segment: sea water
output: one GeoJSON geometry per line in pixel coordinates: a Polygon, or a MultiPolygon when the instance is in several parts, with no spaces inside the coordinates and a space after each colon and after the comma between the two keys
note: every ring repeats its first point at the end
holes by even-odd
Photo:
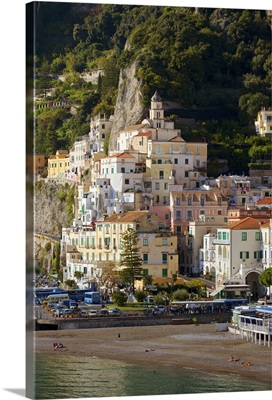
{"type": "Polygon", "coordinates": [[[37,354],[35,360],[35,399],[42,399],[83,398],[100,397],[140,396],[201,393],[255,391],[271,390],[270,384],[266,384],[233,374],[201,373],[193,368],[187,368],[159,365],[155,366],[135,365],[123,362],[92,357],[82,357],[61,355],[57,357],[43,354],[37,354]]]}

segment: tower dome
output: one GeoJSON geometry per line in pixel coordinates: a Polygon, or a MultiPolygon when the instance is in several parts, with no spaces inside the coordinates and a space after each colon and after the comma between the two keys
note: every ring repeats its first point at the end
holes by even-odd
{"type": "Polygon", "coordinates": [[[156,91],[151,99],[151,101],[156,102],[161,102],[162,100],[162,99],[158,93],[157,90],[156,91]]]}

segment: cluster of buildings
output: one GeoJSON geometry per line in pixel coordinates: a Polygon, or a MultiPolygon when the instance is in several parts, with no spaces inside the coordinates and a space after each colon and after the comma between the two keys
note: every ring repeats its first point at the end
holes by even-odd
{"type": "MultiPolygon", "coordinates": [[[[258,277],[264,269],[272,266],[272,175],[270,171],[252,171],[249,177],[232,175],[207,178],[207,144],[205,138],[199,142],[186,142],[172,120],[166,117],[162,99],[156,91],[151,100],[149,118],[144,119],[141,124],[124,128],[118,135],[117,149],[108,155],[104,154],[104,144],[113,122],[113,116],[108,119],[99,115],[91,120],[89,134],[77,140],[69,152],[60,150],[48,159],[48,180],[66,180],[77,183],[76,216],[72,227],[62,228],[61,250],[66,259],[64,270],[64,280],[73,279],[75,271],[83,272],[82,285],[95,282],[99,285],[105,272],[120,265],[122,249],[122,235],[129,227],[139,233],[139,246],[142,257],[144,275],[151,275],[154,282],[170,282],[173,274],[203,275],[214,280],[214,295],[219,294],[227,285],[236,296],[240,296],[245,287],[254,299],[265,295],[266,289],[258,283],[258,277]]],[[[36,169],[39,164],[36,159],[36,169]]]]}

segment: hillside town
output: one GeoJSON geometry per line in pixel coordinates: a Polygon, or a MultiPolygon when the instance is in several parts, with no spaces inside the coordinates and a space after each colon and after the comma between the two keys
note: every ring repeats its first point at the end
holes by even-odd
{"type": "MultiPolygon", "coordinates": [[[[173,276],[185,276],[202,277],[214,283],[206,295],[211,298],[218,298],[224,293],[233,297],[246,297],[253,302],[268,295],[269,289],[260,284],[258,278],[263,271],[272,266],[272,170],[250,170],[249,176],[231,175],[207,177],[207,166],[208,144],[205,139],[198,142],[183,141],[181,130],[175,129],[174,122],[164,114],[163,100],[156,90],[151,100],[149,116],[137,125],[124,127],[118,134],[116,150],[105,154],[104,145],[113,123],[113,115],[109,118],[99,114],[90,120],[90,134],[77,139],[71,149],[60,149],[47,160],[40,154],[34,154],[35,176],[37,180],[74,183],[77,189],[74,223],[71,227],[62,227],[61,248],[62,258],[66,260],[63,270],[63,281],[74,278],[81,289],[94,284],[98,287],[102,286],[101,276],[106,268],[120,268],[122,245],[122,235],[129,227],[137,232],[144,276],[152,276],[152,285],[170,283],[173,276]],[[41,178],[40,174],[47,165],[48,178],[41,178]],[[82,272],[82,278],[76,279],[76,271],[82,272]]],[[[256,119],[256,136],[271,136],[272,126],[272,110],[261,109],[256,119]]],[[[145,280],[137,281],[138,289],[143,289],[145,280]]]]}

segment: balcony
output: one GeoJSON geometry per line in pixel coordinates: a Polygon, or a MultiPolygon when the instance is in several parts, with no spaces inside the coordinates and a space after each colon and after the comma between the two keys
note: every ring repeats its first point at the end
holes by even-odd
{"type": "Polygon", "coordinates": [[[213,243],[216,245],[230,245],[230,240],[228,239],[215,239],[213,243]]]}

